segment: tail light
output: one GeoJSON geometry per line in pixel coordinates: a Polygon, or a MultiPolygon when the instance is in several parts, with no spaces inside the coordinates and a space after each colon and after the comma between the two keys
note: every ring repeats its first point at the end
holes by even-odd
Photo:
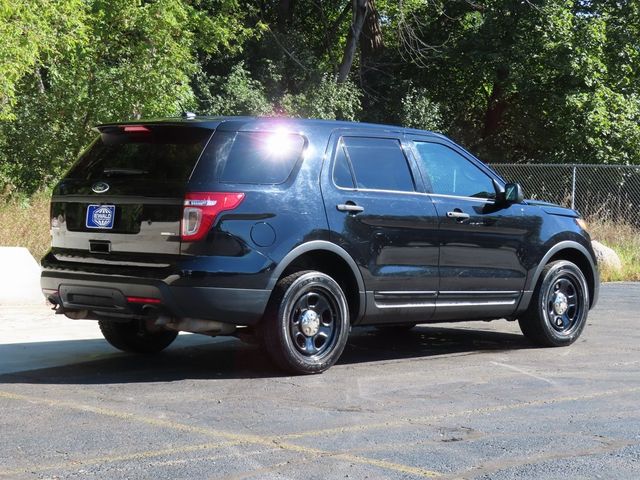
{"type": "Polygon", "coordinates": [[[181,228],[181,240],[187,242],[198,241],[205,237],[214,223],[217,216],[221,212],[235,209],[244,199],[244,193],[202,192],[192,192],[186,194],[184,202],[182,223],[181,228]]]}

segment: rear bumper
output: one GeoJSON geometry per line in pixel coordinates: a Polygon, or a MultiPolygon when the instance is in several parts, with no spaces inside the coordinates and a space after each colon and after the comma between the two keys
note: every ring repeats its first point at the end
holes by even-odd
{"type": "Polygon", "coordinates": [[[162,280],[80,274],[73,272],[48,271],[44,270],[41,277],[41,288],[56,297],[65,309],[74,310],[87,310],[98,314],[102,313],[127,317],[143,316],[143,307],[149,304],[166,314],[178,318],[193,318],[210,320],[237,325],[254,325],[262,318],[271,294],[271,290],[167,285],[162,280]]]}

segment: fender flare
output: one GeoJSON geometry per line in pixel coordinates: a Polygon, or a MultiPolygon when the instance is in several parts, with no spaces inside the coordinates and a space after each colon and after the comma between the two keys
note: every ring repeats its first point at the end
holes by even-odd
{"type": "Polygon", "coordinates": [[[306,253],[313,251],[325,251],[335,254],[347,263],[356,281],[360,300],[358,319],[362,318],[364,314],[366,303],[366,298],[364,282],[362,275],[356,263],[346,250],[331,242],[322,240],[313,240],[300,245],[291,250],[279,263],[271,275],[266,289],[273,290],[278,280],[282,274],[297,258],[306,253]]]}
{"type": "MultiPolygon", "coordinates": [[[[553,256],[562,251],[571,249],[576,250],[582,254],[588,262],[590,268],[593,281],[593,294],[590,300],[591,309],[596,303],[599,291],[599,275],[598,270],[594,262],[592,255],[584,245],[572,240],[565,240],[553,245],[546,253],[540,261],[533,274],[527,281],[525,288],[525,295],[530,298],[537,284],[543,269],[548,263],[553,256]]],[[[528,306],[528,301],[525,302],[521,301],[518,308],[524,307],[528,306]]]]}

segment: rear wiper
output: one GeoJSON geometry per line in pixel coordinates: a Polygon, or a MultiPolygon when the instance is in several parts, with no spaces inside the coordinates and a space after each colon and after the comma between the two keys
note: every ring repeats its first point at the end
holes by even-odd
{"type": "Polygon", "coordinates": [[[148,174],[150,171],[140,169],[128,168],[107,168],[103,170],[103,174],[108,176],[113,175],[141,175],[148,174]]]}

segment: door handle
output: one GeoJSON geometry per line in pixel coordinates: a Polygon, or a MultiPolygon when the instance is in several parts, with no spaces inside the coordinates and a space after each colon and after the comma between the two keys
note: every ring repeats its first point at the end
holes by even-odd
{"type": "Polygon", "coordinates": [[[344,204],[339,204],[336,206],[337,210],[347,212],[354,214],[360,213],[364,211],[364,207],[354,204],[356,203],[350,202],[348,202],[344,204]]]}
{"type": "Polygon", "coordinates": [[[454,218],[459,221],[462,221],[470,219],[470,215],[456,209],[457,210],[447,212],[447,214],[446,214],[448,218],[454,218]]]}

